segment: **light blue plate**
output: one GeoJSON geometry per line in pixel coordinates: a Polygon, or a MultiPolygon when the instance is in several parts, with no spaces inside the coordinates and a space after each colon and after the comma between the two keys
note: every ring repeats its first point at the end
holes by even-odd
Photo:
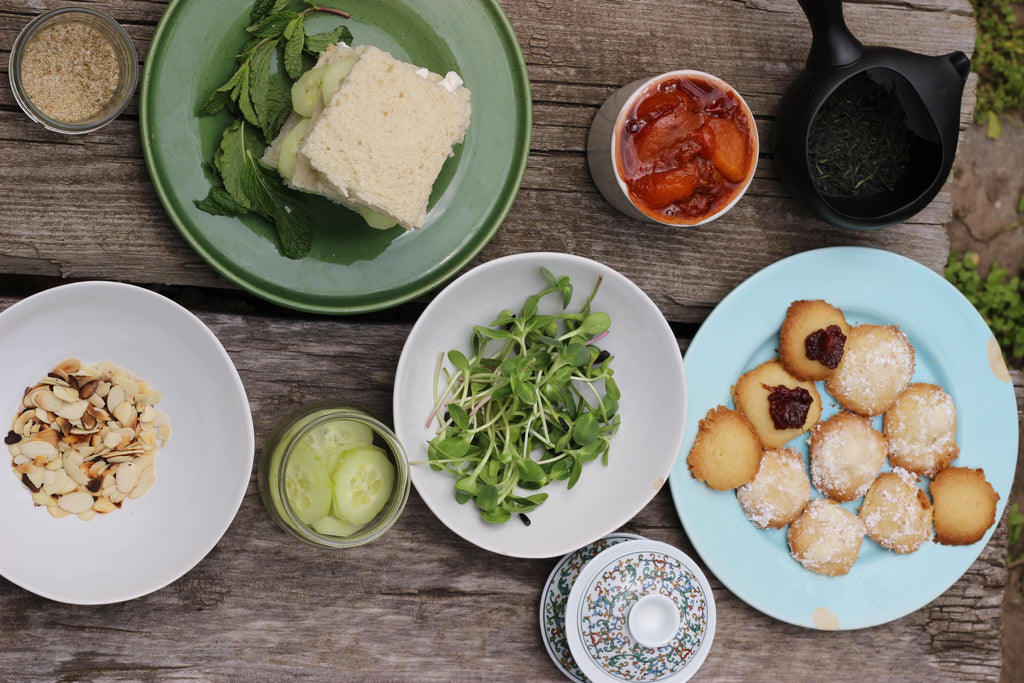
{"type": "MultiPolygon", "coordinates": [[[[777,355],[778,332],[790,301],[801,299],[823,299],[842,309],[849,323],[898,324],[916,349],[915,380],[941,385],[953,398],[958,410],[957,438],[961,453],[954,466],[982,468],[1000,497],[996,519],[1000,519],[1014,476],[1019,441],[1015,392],[994,338],[975,308],[944,278],[913,261],[885,251],[856,247],[836,247],[801,253],[778,262],[749,278],[721,301],[698,332],[684,357],[691,402],[682,447],[669,481],[677,512],[693,545],[712,573],[740,599],[771,617],[800,626],[824,629],[855,629],[882,624],[915,611],[945,592],[970,567],[990,538],[993,528],[977,544],[952,548],[928,542],[914,554],[901,555],[885,550],[866,537],[854,568],[846,576],[826,577],[805,569],[789,556],[785,530],[759,530],[745,518],[732,492],[717,492],[692,478],[685,463],[700,421],[716,405],[732,406],[729,390],[742,373],[777,355]]],[[[821,382],[823,419],[838,411],[821,382]]],[[[807,454],[806,436],[787,444],[807,454]]],[[[845,505],[856,513],[860,500],[845,505]]]]}

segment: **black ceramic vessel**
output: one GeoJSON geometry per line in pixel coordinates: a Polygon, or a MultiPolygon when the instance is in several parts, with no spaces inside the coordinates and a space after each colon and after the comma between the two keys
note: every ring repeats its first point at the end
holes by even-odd
{"type": "Polygon", "coordinates": [[[812,44],[804,69],[782,98],[778,109],[773,149],[776,168],[791,193],[814,214],[832,224],[845,228],[875,229],[903,221],[923,209],[941,189],[951,169],[958,141],[962,91],[971,66],[968,57],[960,51],[933,57],[884,46],[863,46],[846,27],[841,0],[798,0],[811,26],[812,44]],[[816,116],[832,93],[851,78],[861,74],[894,94],[905,115],[903,123],[909,131],[909,158],[906,169],[894,187],[862,199],[823,194],[813,180],[808,157],[808,137],[816,116]]]}

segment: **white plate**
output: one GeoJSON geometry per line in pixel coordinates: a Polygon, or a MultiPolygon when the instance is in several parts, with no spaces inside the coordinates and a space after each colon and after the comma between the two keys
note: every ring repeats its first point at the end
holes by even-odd
{"type": "MultiPolygon", "coordinates": [[[[515,518],[501,525],[483,522],[474,503],[458,504],[454,495],[454,477],[421,464],[411,465],[412,484],[431,510],[456,534],[484,549],[517,557],[556,557],[600,539],[629,520],[650,501],[667,480],[681,445],[686,413],[686,384],[679,346],[665,318],[642,290],[621,274],[595,261],[567,254],[531,253],[504,257],[474,268],[451,284],[425,309],[408,337],[397,368],[394,396],[395,430],[412,463],[427,461],[427,444],[436,432],[436,423],[426,426],[433,406],[435,372],[439,358],[453,348],[469,354],[473,325],[487,325],[504,309],[519,311],[527,297],[545,288],[540,268],[545,267],[557,277],[568,275],[575,289],[569,310],[578,311],[601,275],[604,279],[591,310],[608,312],[612,330],[599,344],[613,354],[614,378],[620,389],[621,427],[612,440],[608,467],[599,459],[586,464],[578,484],[568,491],[564,482],[554,482],[543,488],[550,496],[530,517],[529,527],[515,518]]],[[[542,300],[542,313],[558,310],[556,295],[542,300]]]]}
{"type": "Polygon", "coordinates": [[[34,385],[62,360],[74,356],[89,364],[108,360],[142,378],[164,396],[157,408],[168,416],[171,429],[169,443],[156,454],[156,482],[142,498],[126,500],[122,508],[85,522],[73,516],[55,520],[43,507],[34,507],[29,492],[7,467],[0,475],[0,574],[12,582],[43,597],[71,604],[106,604],[132,599],[162,588],[188,572],[215,546],[235,516],[250,479],[254,450],[253,424],[245,390],[229,357],[214,334],[188,311],[166,298],[142,288],[111,282],[85,282],[55,287],[18,302],[0,314],[0,363],[5,379],[0,395],[0,416],[9,430],[25,387],[34,385]]]}

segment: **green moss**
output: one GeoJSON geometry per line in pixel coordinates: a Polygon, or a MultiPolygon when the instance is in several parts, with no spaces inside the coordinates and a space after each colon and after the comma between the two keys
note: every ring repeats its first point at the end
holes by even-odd
{"type": "Polygon", "coordinates": [[[945,277],[973,304],[990,328],[999,344],[1010,367],[1020,368],[1024,362],[1024,296],[1024,283],[1019,276],[1009,277],[1008,271],[994,263],[984,278],[979,271],[977,254],[972,252],[963,253],[951,252],[945,271],[945,277]]]}
{"type": "Polygon", "coordinates": [[[1005,0],[972,0],[978,32],[972,65],[979,78],[975,112],[978,121],[986,122],[991,114],[1000,114],[1012,109],[1024,109],[1024,3],[1005,0]]]}

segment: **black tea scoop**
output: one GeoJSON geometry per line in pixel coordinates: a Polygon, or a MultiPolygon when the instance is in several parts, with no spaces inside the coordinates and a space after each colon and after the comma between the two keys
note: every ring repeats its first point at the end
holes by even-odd
{"type": "Polygon", "coordinates": [[[941,189],[951,169],[959,135],[961,97],[970,68],[969,58],[960,51],[933,57],[884,46],[863,46],[846,27],[841,0],[798,0],[811,26],[812,44],[804,69],[785,93],[777,110],[774,150],[775,166],[790,192],[813,213],[829,223],[845,228],[874,229],[900,222],[922,210],[941,189]]]}

